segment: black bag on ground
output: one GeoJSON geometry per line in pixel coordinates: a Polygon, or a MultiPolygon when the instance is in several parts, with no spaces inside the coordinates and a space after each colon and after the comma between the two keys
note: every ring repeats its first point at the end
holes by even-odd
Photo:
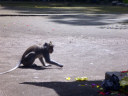
{"type": "Polygon", "coordinates": [[[106,79],[102,82],[102,86],[105,92],[110,91],[118,91],[120,89],[119,78],[115,75],[113,74],[110,78],[106,80],[106,79]]]}

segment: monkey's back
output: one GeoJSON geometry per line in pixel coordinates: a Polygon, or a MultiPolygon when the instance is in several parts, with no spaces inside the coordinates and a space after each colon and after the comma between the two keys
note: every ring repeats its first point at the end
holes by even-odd
{"type": "Polygon", "coordinates": [[[37,53],[40,49],[40,47],[36,45],[32,45],[34,46],[31,46],[28,48],[27,49],[23,54],[21,60],[24,59],[25,56],[31,52],[33,52],[37,53]]]}

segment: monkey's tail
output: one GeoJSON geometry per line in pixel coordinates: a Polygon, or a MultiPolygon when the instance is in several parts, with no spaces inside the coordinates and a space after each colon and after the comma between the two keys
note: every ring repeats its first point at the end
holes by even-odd
{"type": "Polygon", "coordinates": [[[13,68],[7,71],[3,72],[0,73],[0,75],[8,73],[14,70],[20,66],[21,62],[20,60],[19,63],[13,68]]]}

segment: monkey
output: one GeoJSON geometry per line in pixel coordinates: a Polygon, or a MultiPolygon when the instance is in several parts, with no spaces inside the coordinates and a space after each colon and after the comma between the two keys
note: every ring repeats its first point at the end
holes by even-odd
{"type": "Polygon", "coordinates": [[[62,68],[64,66],[53,61],[51,61],[50,56],[51,53],[53,53],[54,49],[53,50],[54,46],[51,41],[50,43],[44,43],[42,47],[40,47],[36,45],[30,46],[23,54],[18,64],[13,68],[7,71],[0,73],[0,75],[3,74],[10,72],[16,69],[17,68],[21,66],[19,65],[23,64],[24,67],[30,67],[35,66],[34,61],[38,58],[42,64],[42,65],[47,67],[50,66],[52,65],[50,64],[58,66],[62,68]],[[44,58],[46,63],[49,63],[49,65],[45,65],[43,58],[44,58]]]}

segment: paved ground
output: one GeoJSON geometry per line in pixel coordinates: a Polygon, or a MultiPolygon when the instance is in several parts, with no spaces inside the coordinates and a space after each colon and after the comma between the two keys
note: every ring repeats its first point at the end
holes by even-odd
{"type": "Polygon", "coordinates": [[[80,15],[64,15],[56,16],[58,15],[43,16],[39,16],[33,17],[29,16],[25,17],[21,16],[10,16],[12,17],[6,16],[7,17],[1,16],[0,19],[0,72],[5,71],[15,66],[20,58],[22,54],[26,49],[28,47],[35,44],[41,45],[45,42],[52,41],[55,46],[55,52],[51,56],[52,59],[64,65],[65,66],[61,69],[55,66],[47,68],[40,67],[41,63],[37,60],[34,62],[40,66],[32,69],[30,68],[26,69],[21,67],[12,72],[0,76],[1,77],[0,82],[1,87],[0,88],[0,96],[98,96],[97,91],[99,90],[96,88],[91,88],[90,84],[100,84],[104,78],[105,72],[110,72],[117,71],[117,72],[128,69],[128,35],[128,26],[126,22],[128,22],[128,14],[102,14],[98,15],[94,14],[80,15]],[[73,78],[78,77],[85,76],[89,78],[89,80],[85,82],[76,82],[73,78]],[[70,82],[65,79],[66,77],[71,77],[70,82]],[[80,86],[82,84],[87,85],[85,86],[80,86]]]}

